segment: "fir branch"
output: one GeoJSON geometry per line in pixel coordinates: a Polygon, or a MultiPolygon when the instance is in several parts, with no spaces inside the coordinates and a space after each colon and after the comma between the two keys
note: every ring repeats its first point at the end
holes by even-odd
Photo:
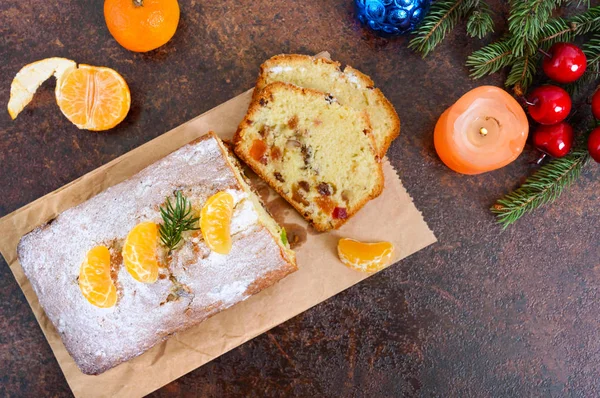
{"type": "Polygon", "coordinates": [[[510,0],[510,14],[508,20],[509,30],[513,37],[513,52],[515,56],[520,57],[526,54],[531,54],[537,51],[538,42],[542,34],[541,32],[550,19],[555,8],[561,4],[564,0],[510,0]]]}
{"type": "Polygon", "coordinates": [[[165,204],[159,209],[164,223],[160,225],[159,232],[160,238],[163,244],[171,251],[175,249],[182,239],[182,233],[191,230],[198,230],[198,217],[193,217],[191,203],[182,195],[181,191],[176,191],[174,205],[168,197],[165,204]]]}
{"type": "Polygon", "coordinates": [[[474,38],[476,37],[480,39],[484,37],[488,34],[494,32],[494,24],[493,20],[491,16],[491,11],[488,5],[485,1],[479,1],[478,5],[472,12],[467,21],[467,27],[466,25],[467,32],[470,37],[474,38]]]}
{"type": "MultiPolygon", "coordinates": [[[[589,8],[590,6],[591,8],[591,0],[578,0],[577,2],[577,6],[580,7],[582,5],[584,5],[589,8]]],[[[575,1],[571,1],[571,0],[567,3],[570,4],[574,2],[575,1]]]]}
{"type": "Polygon", "coordinates": [[[419,52],[425,57],[439,45],[450,31],[453,30],[457,23],[469,13],[474,5],[474,0],[439,0],[432,4],[429,12],[417,29],[412,33],[416,35],[410,42],[408,47],[419,52]]]}
{"type": "Polygon", "coordinates": [[[592,31],[596,31],[600,30],[600,6],[590,8],[584,12],[567,19],[559,18],[551,19],[543,28],[542,34],[543,36],[540,40],[541,47],[545,49],[558,42],[570,42],[577,36],[583,35],[592,31]]]}
{"type": "Polygon", "coordinates": [[[501,69],[511,64],[514,58],[512,54],[512,50],[509,42],[505,40],[502,40],[497,42],[489,44],[474,52],[468,57],[466,64],[471,70],[470,77],[477,79],[490,74],[497,72],[501,69]]]}
{"type": "Polygon", "coordinates": [[[579,176],[584,166],[588,163],[590,156],[584,147],[580,147],[565,157],[554,159],[543,166],[527,179],[521,187],[499,199],[491,209],[496,216],[498,222],[505,229],[526,214],[545,204],[551,203],[559,197],[563,190],[572,184],[579,176]]]}
{"type": "Polygon", "coordinates": [[[520,96],[527,92],[528,87],[531,84],[536,73],[536,66],[540,55],[536,53],[532,55],[526,55],[517,59],[513,64],[510,72],[505,82],[506,87],[514,86],[513,90],[516,95],[520,96]]]}

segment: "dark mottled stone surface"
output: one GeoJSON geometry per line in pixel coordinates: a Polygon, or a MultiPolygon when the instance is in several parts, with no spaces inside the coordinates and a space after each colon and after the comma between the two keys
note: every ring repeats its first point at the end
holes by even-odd
{"type": "MultiPolygon", "coordinates": [[[[507,397],[512,396],[585,397],[600,396],[600,254],[599,165],[591,164],[579,181],[554,204],[536,212],[503,233],[487,209],[496,198],[510,190],[532,170],[533,151],[529,147],[519,160],[500,171],[473,177],[455,174],[441,164],[433,150],[432,131],[438,116],[464,92],[483,83],[502,85],[503,77],[498,75],[478,81],[470,80],[464,62],[467,55],[482,44],[457,32],[425,61],[407,49],[407,38],[380,39],[365,31],[354,20],[351,0],[259,1],[248,2],[181,0],[182,20],[174,39],[162,48],[147,54],[134,54],[120,47],[110,36],[104,24],[101,0],[65,0],[60,2],[3,0],[0,4],[0,103],[7,104],[11,79],[24,64],[49,56],[65,56],[78,62],[113,67],[125,77],[132,91],[132,111],[121,125],[107,133],[80,132],[61,115],[53,98],[53,82],[46,83],[26,110],[13,123],[5,111],[0,113],[0,216],[9,213],[251,87],[261,61],[281,52],[315,53],[327,49],[337,59],[369,73],[400,112],[402,120],[402,134],[392,145],[389,156],[419,208],[438,237],[439,242],[155,392],[154,396],[406,396],[507,397]]],[[[0,396],[70,396],[69,388],[15,280],[2,259],[0,273],[0,396]]],[[[506,16],[506,6],[496,1],[497,20],[506,16]]]]}

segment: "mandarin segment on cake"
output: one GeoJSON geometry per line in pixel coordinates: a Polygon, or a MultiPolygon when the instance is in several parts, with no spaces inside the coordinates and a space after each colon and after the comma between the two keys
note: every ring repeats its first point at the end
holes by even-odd
{"type": "Polygon", "coordinates": [[[272,285],[296,269],[295,258],[287,243],[282,242],[282,229],[270,216],[245,181],[234,160],[222,143],[212,132],[202,138],[177,150],[121,183],[62,213],[49,223],[37,228],[23,237],[18,246],[19,260],[47,316],[56,328],[66,348],[82,371],[87,374],[99,374],[142,353],[177,332],[186,329],[272,285]],[[192,205],[190,211],[194,218],[212,196],[219,193],[231,197],[231,214],[227,234],[219,237],[230,240],[231,246],[227,255],[215,252],[198,230],[183,230],[181,240],[169,250],[158,236],[163,221],[160,210],[170,199],[181,196],[192,205]]]}
{"type": "Polygon", "coordinates": [[[122,252],[123,262],[130,275],[139,282],[146,283],[154,283],[158,278],[158,272],[159,264],[157,251],[158,239],[158,226],[153,222],[142,222],[135,226],[128,234],[122,252]]]}
{"type": "Polygon", "coordinates": [[[78,281],[81,292],[91,305],[101,308],[108,308],[114,306],[117,300],[117,290],[111,276],[110,252],[106,246],[101,245],[92,248],[87,253],[81,266],[78,281]]]}
{"type": "Polygon", "coordinates": [[[273,57],[261,65],[259,76],[254,94],[256,98],[262,89],[269,84],[278,81],[316,90],[330,94],[342,103],[359,111],[367,111],[371,124],[379,156],[383,158],[392,141],[400,134],[400,120],[394,108],[384,95],[374,84],[370,77],[347,65],[342,72],[340,63],[327,59],[304,55],[294,54],[282,54],[273,57]]]}
{"type": "Polygon", "coordinates": [[[327,94],[279,82],[275,82],[267,86],[253,101],[245,118],[240,124],[234,140],[236,153],[259,175],[265,180],[304,216],[320,232],[341,226],[369,200],[379,195],[383,187],[383,173],[368,119],[363,113],[339,104],[335,98],[327,94]]]}
{"type": "Polygon", "coordinates": [[[234,199],[228,192],[219,192],[209,198],[202,208],[201,215],[201,230],[203,238],[210,249],[221,254],[228,254],[232,246],[230,230],[231,219],[233,212],[234,199]]]}

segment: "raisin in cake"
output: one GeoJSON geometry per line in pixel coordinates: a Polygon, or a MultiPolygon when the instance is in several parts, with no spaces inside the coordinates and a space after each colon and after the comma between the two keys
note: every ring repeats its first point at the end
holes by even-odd
{"type": "Polygon", "coordinates": [[[392,141],[400,134],[400,121],[394,108],[379,89],[375,88],[373,82],[368,76],[349,66],[342,71],[339,63],[331,60],[298,54],[281,54],[273,57],[265,62],[261,67],[255,91],[256,96],[267,85],[276,81],[284,82],[329,93],[335,97],[343,104],[368,113],[379,156],[383,158],[392,141]]]}
{"type": "Polygon", "coordinates": [[[23,237],[18,246],[19,260],[39,299],[41,305],[59,333],[67,349],[83,373],[98,374],[142,353],[176,332],[190,327],[272,285],[296,269],[294,254],[281,239],[281,229],[267,213],[244,180],[224,146],[214,134],[210,134],[177,150],[129,179],[62,213],[51,222],[36,229],[23,237]],[[200,231],[189,231],[184,234],[183,241],[171,254],[165,257],[156,283],[137,282],[127,271],[120,254],[123,242],[130,230],[139,223],[147,221],[162,223],[159,208],[175,191],[181,191],[190,201],[193,212],[197,214],[206,200],[216,192],[225,191],[233,196],[235,205],[231,224],[232,248],[227,256],[212,252],[204,242],[200,231]],[[78,286],[78,274],[87,252],[96,245],[105,245],[111,252],[112,277],[117,287],[118,297],[116,304],[110,308],[97,308],[85,299],[78,286]]]}
{"type": "Polygon", "coordinates": [[[279,82],[275,82],[265,87],[252,103],[234,138],[235,151],[251,168],[277,191],[321,232],[340,226],[369,200],[379,195],[383,187],[383,174],[368,119],[363,113],[340,104],[330,95],[317,91],[279,82]]]}

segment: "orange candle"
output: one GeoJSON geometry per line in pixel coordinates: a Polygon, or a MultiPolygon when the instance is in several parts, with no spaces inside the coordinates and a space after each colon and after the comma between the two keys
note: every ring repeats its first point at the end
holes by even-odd
{"type": "Polygon", "coordinates": [[[505,91],[497,87],[491,86],[481,86],[468,92],[442,114],[436,125],[434,135],[434,142],[437,153],[443,162],[454,171],[465,174],[478,174],[497,169],[505,166],[515,160],[523,150],[528,134],[529,127],[527,118],[523,109],[515,99],[505,91]]]}

